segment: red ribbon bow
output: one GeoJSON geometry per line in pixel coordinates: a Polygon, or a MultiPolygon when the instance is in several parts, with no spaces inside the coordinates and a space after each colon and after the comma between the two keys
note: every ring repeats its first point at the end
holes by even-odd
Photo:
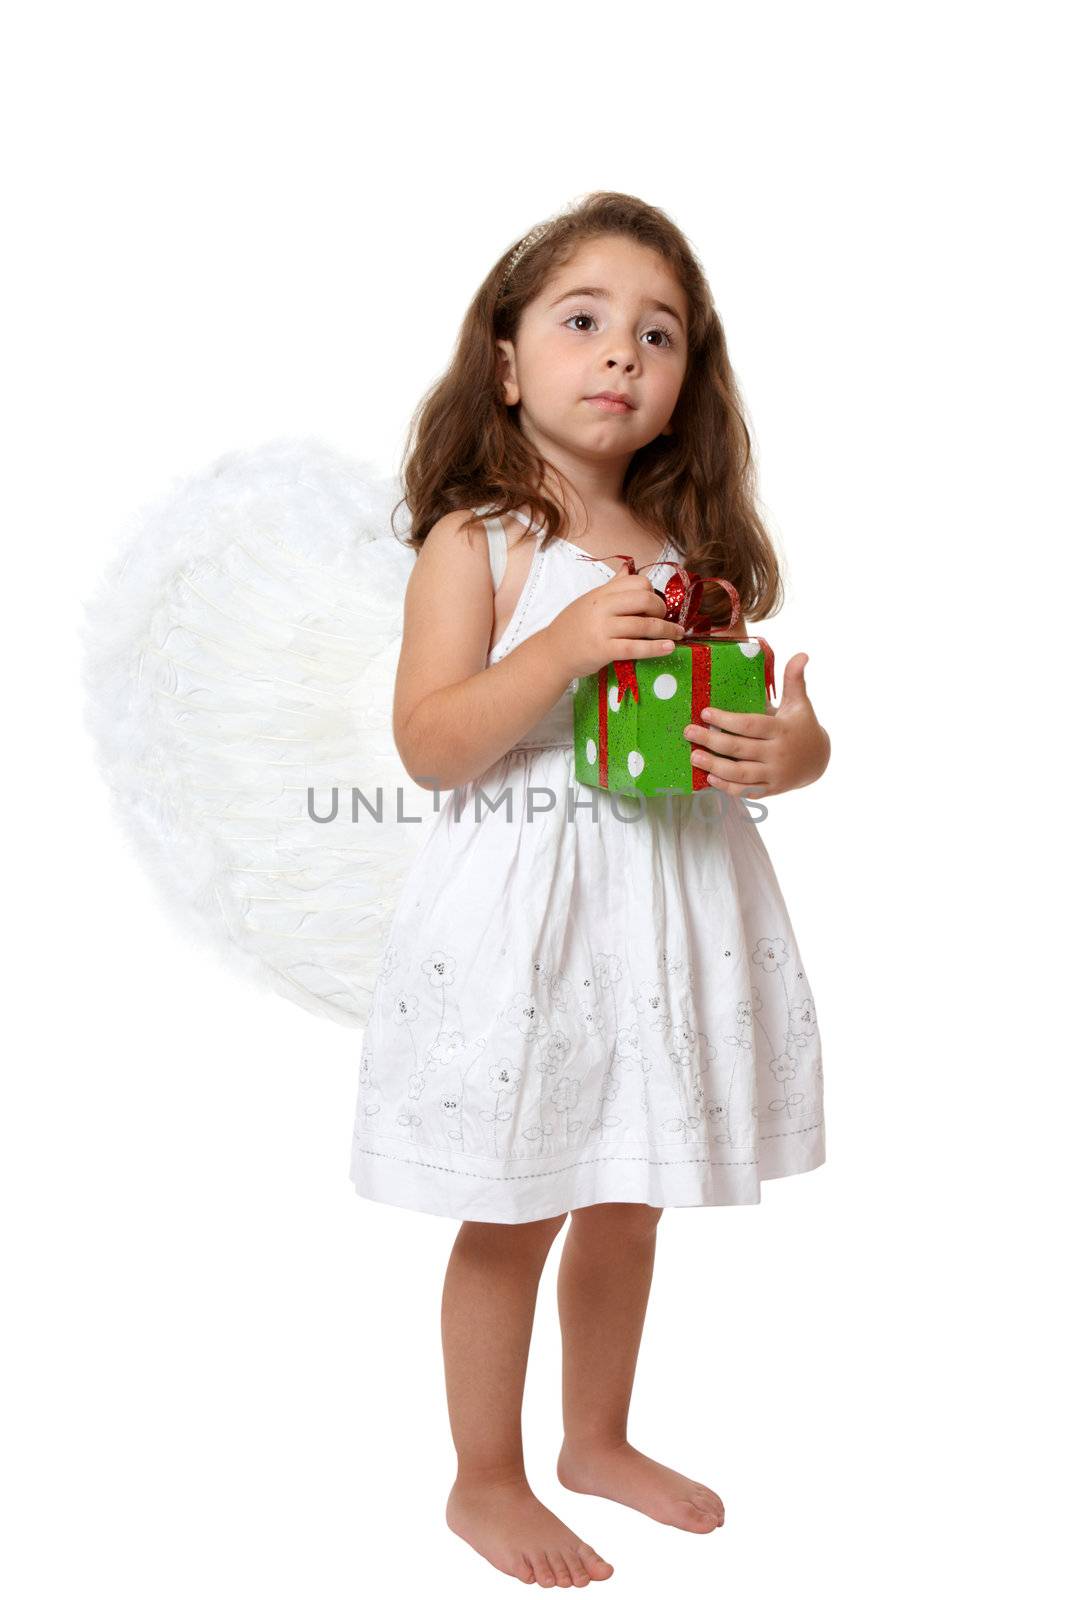
{"type": "MultiPolygon", "coordinates": [[[[676,569],[662,590],[654,589],[665,601],[667,619],[681,624],[687,629],[676,645],[700,638],[713,638],[733,628],[739,619],[741,607],[738,592],[729,580],[717,577],[706,579],[675,561],[654,561],[645,566],[670,566],[676,569]],[[705,586],[710,583],[719,584],[731,597],[731,613],[729,621],[716,629],[701,625],[703,614],[700,604],[705,586]]],[[[620,704],[628,691],[636,703],[640,701],[634,659],[614,661],[620,704]]],[[[775,692],[773,651],[763,636],[755,636],[764,653],[766,688],[771,695],[775,692]]],[[[630,576],[640,570],[630,555],[617,553],[616,558],[624,561],[630,576]]],[[[603,561],[584,554],[579,559],[603,561]]]]}

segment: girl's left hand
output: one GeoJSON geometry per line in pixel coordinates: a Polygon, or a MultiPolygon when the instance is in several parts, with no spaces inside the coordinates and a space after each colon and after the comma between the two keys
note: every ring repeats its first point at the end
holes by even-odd
{"type": "Polygon", "coordinates": [[[815,782],[825,770],[830,756],[830,737],[818,722],[807,693],[803,675],[809,656],[803,654],[792,657],[785,667],[779,706],[769,703],[766,714],[733,713],[713,707],[704,714],[702,726],[688,725],[684,731],[693,744],[692,763],[707,770],[709,785],[732,795],[751,795],[760,800],[815,782]]]}

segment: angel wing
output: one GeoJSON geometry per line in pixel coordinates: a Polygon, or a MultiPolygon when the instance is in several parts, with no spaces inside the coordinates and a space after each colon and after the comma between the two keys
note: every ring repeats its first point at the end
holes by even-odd
{"type": "Polygon", "coordinates": [[[365,1025],[396,897],[426,832],[398,804],[398,785],[414,793],[392,738],[392,694],[402,632],[403,598],[415,553],[393,534],[389,517],[403,495],[397,483],[307,437],[228,453],[139,513],[84,612],[82,631],[85,714],[120,823],[173,915],[238,969],[318,1014],[351,1026],[365,1025]]]}

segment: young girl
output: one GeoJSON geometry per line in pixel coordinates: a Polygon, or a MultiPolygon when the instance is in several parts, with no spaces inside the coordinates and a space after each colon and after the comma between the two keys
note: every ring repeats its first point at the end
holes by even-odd
{"type": "Polygon", "coordinates": [[[810,985],[760,831],[737,796],[779,794],[819,778],[830,752],[803,685],[804,656],[788,662],[780,706],[765,715],[719,713],[685,732],[722,805],[662,794],[640,804],[574,783],[571,687],[608,662],[669,654],[683,629],[666,618],[661,560],[731,581],[749,619],[766,618],[781,600],[779,566],[754,506],[746,430],[721,326],[702,271],[683,235],[662,212],[627,195],[599,193],[536,229],[490,271],[466,315],[451,368],[425,401],[404,474],[417,558],[407,589],[393,711],[396,745],[413,782],[442,791],[393,918],[364,1041],[350,1175],[360,1196],[462,1220],[444,1282],[442,1324],[448,1404],[459,1469],[446,1506],[447,1524],[499,1569],[528,1583],[584,1585],[614,1568],[534,1496],[525,1476],[519,1414],[539,1275],[555,1236],[570,1217],[557,1280],[563,1339],[563,1440],[557,1475],[567,1488],[610,1498],[695,1534],[722,1526],[724,1503],[711,1488],[646,1456],[627,1440],[627,1414],[663,1207],[759,1202],[761,1180],[809,1171],[824,1161],[820,1045],[810,985]]]}

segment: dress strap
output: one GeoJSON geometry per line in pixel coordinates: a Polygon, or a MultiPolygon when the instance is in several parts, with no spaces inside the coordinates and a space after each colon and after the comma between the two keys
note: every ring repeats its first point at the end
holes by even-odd
{"type": "Polygon", "coordinates": [[[489,542],[489,554],[494,592],[498,590],[503,579],[506,567],[508,550],[506,533],[499,517],[485,520],[485,525],[489,542]]]}
{"type": "Polygon", "coordinates": [[[485,508],[479,508],[475,513],[483,522],[487,534],[492,582],[494,593],[498,590],[502,581],[506,567],[508,549],[506,532],[499,517],[486,518],[483,514],[485,508]]]}
{"type": "Polygon", "coordinates": [[[538,524],[535,528],[529,516],[523,510],[512,510],[511,515],[521,522],[529,529],[532,530],[539,541],[544,531],[543,525],[538,524]]]}

